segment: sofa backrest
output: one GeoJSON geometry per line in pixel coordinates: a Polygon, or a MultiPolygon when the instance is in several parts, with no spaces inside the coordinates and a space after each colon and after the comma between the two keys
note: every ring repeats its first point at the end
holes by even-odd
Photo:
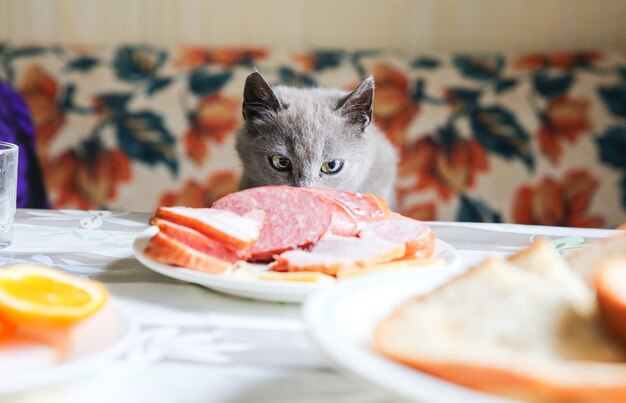
{"type": "Polygon", "coordinates": [[[37,132],[37,147],[52,205],[58,208],[99,208],[151,211],[161,204],[208,206],[215,199],[236,189],[240,167],[233,145],[233,134],[241,123],[242,90],[245,77],[257,68],[272,84],[315,85],[351,89],[364,77],[372,73],[376,82],[374,121],[395,145],[401,157],[397,188],[400,212],[424,220],[497,221],[572,226],[615,226],[626,221],[626,51],[594,51],[541,54],[471,54],[309,50],[292,52],[257,48],[199,48],[122,44],[116,47],[30,46],[0,43],[0,75],[19,90],[30,106],[37,132]]]}

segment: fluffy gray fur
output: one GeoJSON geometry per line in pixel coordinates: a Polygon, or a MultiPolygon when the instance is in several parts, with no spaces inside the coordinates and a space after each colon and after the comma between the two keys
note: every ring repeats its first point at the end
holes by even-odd
{"type": "Polygon", "coordinates": [[[380,131],[371,123],[374,91],[374,82],[372,77],[367,78],[351,93],[335,89],[319,88],[297,88],[278,86],[272,89],[258,72],[247,77],[244,92],[243,112],[245,124],[236,134],[236,148],[243,165],[241,189],[269,185],[285,185],[305,187],[331,188],[364,193],[375,193],[385,198],[391,207],[395,207],[394,185],[397,169],[397,155],[393,147],[380,131]],[[287,157],[291,163],[289,169],[281,171],[272,166],[271,158],[276,155],[287,157]],[[343,168],[335,173],[324,173],[321,168],[324,163],[333,160],[343,160],[343,168]]]}

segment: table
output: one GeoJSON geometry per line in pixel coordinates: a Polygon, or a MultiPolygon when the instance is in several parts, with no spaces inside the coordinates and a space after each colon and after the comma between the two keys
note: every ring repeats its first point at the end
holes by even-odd
{"type": "MultiPolygon", "coordinates": [[[[337,372],[309,340],[304,330],[298,305],[262,302],[233,297],[167,278],[145,268],[132,257],[131,245],[136,235],[147,228],[149,214],[126,212],[19,209],[16,216],[14,245],[0,252],[0,264],[34,262],[56,266],[73,273],[90,277],[104,282],[117,303],[137,322],[139,329],[130,349],[110,365],[68,381],[7,397],[4,401],[12,403],[43,402],[294,402],[397,402],[396,398],[345,374],[337,372]]],[[[463,265],[468,266],[488,256],[502,256],[521,249],[537,236],[549,237],[561,253],[578,248],[591,240],[612,235],[617,231],[515,225],[438,222],[430,223],[437,237],[459,249],[463,265]]]]}

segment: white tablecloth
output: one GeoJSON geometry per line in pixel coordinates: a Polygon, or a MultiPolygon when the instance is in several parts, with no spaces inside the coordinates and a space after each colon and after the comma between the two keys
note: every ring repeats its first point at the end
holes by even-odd
{"type": "MultiPolygon", "coordinates": [[[[138,331],[128,350],[115,361],[97,370],[63,382],[9,396],[0,397],[2,401],[14,403],[37,402],[343,402],[389,402],[398,400],[385,392],[337,371],[308,339],[301,323],[299,305],[262,302],[233,297],[167,278],[145,268],[133,258],[131,247],[135,235],[147,228],[148,214],[116,212],[56,210],[19,210],[16,219],[14,245],[0,252],[0,263],[38,262],[59,267],[70,272],[95,278],[106,284],[115,301],[138,325],[138,331]]],[[[549,237],[562,253],[578,248],[590,240],[611,235],[613,231],[512,225],[507,224],[431,223],[437,237],[449,243],[459,251],[464,267],[490,255],[504,255],[520,249],[537,236],[549,237]]]]}

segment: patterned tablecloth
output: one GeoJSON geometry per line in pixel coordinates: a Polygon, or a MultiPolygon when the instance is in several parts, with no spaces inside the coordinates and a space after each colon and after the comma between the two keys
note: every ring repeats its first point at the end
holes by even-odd
{"type": "MultiPolygon", "coordinates": [[[[68,381],[6,397],[2,401],[13,403],[38,402],[316,402],[384,402],[397,400],[384,392],[334,370],[331,364],[308,339],[302,324],[299,305],[262,302],[233,297],[167,278],[145,268],[134,259],[131,248],[135,236],[146,228],[149,215],[141,213],[59,210],[17,210],[14,245],[0,252],[0,264],[34,262],[56,266],[73,273],[90,277],[104,282],[118,305],[136,321],[139,329],[129,349],[113,363],[68,381]]],[[[470,265],[488,255],[505,255],[521,248],[537,236],[549,237],[561,252],[577,248],[592,239],[611,235],[613,231],[494,224],[446,223],[431,223],[437,237],[453,245],[460,253],[463,265],[470,265]]]]}

